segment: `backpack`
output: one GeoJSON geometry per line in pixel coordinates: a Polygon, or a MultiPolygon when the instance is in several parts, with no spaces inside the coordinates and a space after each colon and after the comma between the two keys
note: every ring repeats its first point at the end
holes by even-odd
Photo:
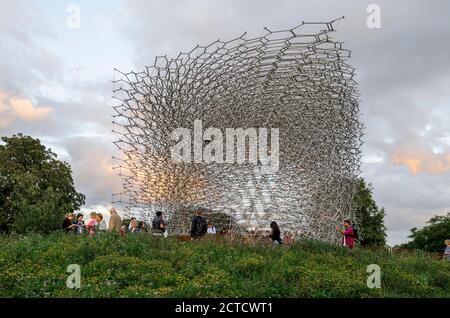
{"type": "Polygon", "coordinates": [[[358,240],[359,236],[358,230],[353,226],[352,225],[352,229],[353,235],[352,236],[354,240],[358,240]]]}
{"type": "Polygon", "coordinates": [[[156,218],[154,218],[152,222],[152,228],[158,230],[160,229],[160,218],[159,220],[156,218]]]}
{"type": "Polygon", "coordinates": [[[197,218],[196,227],[196,234],[198,235],[202,235],[206,233],[207,231],[207,223],[205,219],[206,218],[200,217],[197,218]]]}

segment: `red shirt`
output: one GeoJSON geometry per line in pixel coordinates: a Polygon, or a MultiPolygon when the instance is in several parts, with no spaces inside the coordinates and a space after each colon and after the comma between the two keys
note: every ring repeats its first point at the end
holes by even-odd
{"type": "Polygon", "coordinates": [[[351,226],[346,229],[345,230],[343,234],[343,244],[348,247],[351,248],[354,246],[353,232],[353,228],[351,226]]]}

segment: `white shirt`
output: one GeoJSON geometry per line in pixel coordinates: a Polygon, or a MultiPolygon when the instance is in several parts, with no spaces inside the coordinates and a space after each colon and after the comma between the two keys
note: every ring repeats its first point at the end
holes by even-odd
{"type": "Polygon", "coordinates": [[[99,230],[107,230],[107,226],[106,221],[102,219],[102,220],[99,225],[99,230]]]}
{"type": "Polygon", "coordinates": [[[215,227],[208,227],[207,232],[209,234],[216,234],[216,230],[215,227]]]}

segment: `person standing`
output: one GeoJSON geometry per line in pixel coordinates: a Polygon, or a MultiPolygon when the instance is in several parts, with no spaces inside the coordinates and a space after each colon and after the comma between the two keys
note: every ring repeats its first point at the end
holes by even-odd
{"type": "Polygon", "coordinates": [[[109,230],[111,232],[116,232],[120,234],[121,233],[122,223],[121,217],[118,214],[115,208],[113,206],[110,210],[109,230]]]}
{"type": "Polygon", "coordinates": [[[159,212],[156,212],[156,215],[152,222],[152,229],[154,234],[164,234],[166,226],[166,224],[163,218],[163,214],[161,211],[157,211],[159,212]]]}
{"type": "Polygon", "coordinates": [[[107,226],[106,222],[103,218],[103,217],[102,213],[97,213],[96,218],[97,224],[99,231],[105,231],[107,230],[107,226]]]}
{"type": "Polygon", "coordinates": [[[343,227],[336,226],[336,229],[343,237],[342,241],[343,245],[351,249],[354,247],[354,235],[353,228],[351,225],[351,221],[346,219],[343,223],[343,227]]]}
{"type": "Polygon", "coordinates": [[[272,240],[272,244],[273,246],[277,246],[282,244],[281,233],[280,229],[278,225],[274,220],[270,225],[271,229],[271,234],[269,235],[272,240]]]}
{"type": "Polygon", "coordinates": [[[191,238],[194,239],[198,239],[204,236],[207,232],[207,224],[206,220],[202,217],[202,212],[201,210],[197,210],[195,215],[192,221],[191,230],[191,238]]]}

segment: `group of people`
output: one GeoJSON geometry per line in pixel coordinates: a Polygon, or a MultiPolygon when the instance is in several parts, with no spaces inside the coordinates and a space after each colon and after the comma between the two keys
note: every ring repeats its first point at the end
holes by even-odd
{"type": "Polygon", "coordinates": [[[79,213],[76,215],[73,213],[68,213],[65,218],[62,224],[62,229],[67,233],[83,234],[85,233],[93,236],[95,233],[107,231],[115,231],[119,233],[123,230],[121,217],[117,213],[116,208],[110,208],[110,214],[109,227],[104,219],[104,218],[102,213],[92,212],[90,213],[89,218],[85,222],[83,213],[79,213]]]}
{"type": "MultiPolygon", "coordinates": [[[[76,216],[73,212],[67,214],[62,224],[62,229],[67,233],[72,233],[81,234],[86,233],[91,236],[98,232],[113,231],[123,235],[128,232],[133,233],[149,232],[155,235],[159,235],[167,237],[167,224],[163,217],[163,213],[159,210],[152,221],[152,228],[149,230],[144,222],[138,222],[135,217],[131,217],[128,227],[122,224],[122,220],[114,207],[110,209],[109,227],[101,213],[91,212],[88,220],[84,221],[84,216],[79,212],[76,216]]],[[[207,235],[214,235],[218,233],[212,222],[207,222],[203,216],[201,210],[197,210],[192,220],[190,231],[190,235],[192,239],[199,239],[207,235]]],[[[342,245],[350,249],[353,249],[358,238],[358,232],[350,220],[345,220],[341,226],[336,226],[336,231],[342,235],[342,245]]],[[[281,230],[275,221],[270,224],[270,232],[269,236],[274,247],[283,244],[281,236],[281,230]]],[[[450,261],[450,240],[445,240],[444,260],[450,261]]],[[[220,233],[225,233],[223,229],[220,233]]]]}
{"type": "MultiPolygon", "coordinates": [[[[134,217],[131,218],[128,226],[124,225],[121,218],[118,214],[115,208],[110,208],[110,214],[109,227],[103,217],[102,213],[92,212],[89,214],[90,218],[85,221],[82,213],[75,214],[73,213],[68,213],[65,218],[62,224],[62,229],[67,233],[83,234],[83,232],[92,236],[96,233],[109,231],[112,232],[116,232],[122,235],[128,232],[133,233],[150,232],[156,235],[160,235],[167,236],[167,224],[164,219],[161,211],[157,212],[155,217],[152,222],[152,228],[148,230],[145,222],[139,221],[134,217]]],[[[201,216],[201,212],[197,212],[193,220],[191,232],[191,237],[196,239],[201,237],[205,234],[216,234],[216,229],[211,222],[207,223],[205,219],[201,216]]]]}
{"type": "MultiPolygon", "coordinates": [[[[76,215],[72,213],[67,214],[62,224],[62,229],[67,233],[72,232],[78,234],[86,233],[92,236],[99,232],[109,231],[112,232],[114,231],[122,235],[128,232],[133,233],[150,232],[156,235],[161,235],[167,237],[167,224],[163,217],[163,213],[160,211],[156,212],[156,215],[152,221],[152,226],[151,231],[147,229],[145,222],[138,222],[135,217],[131,217],[128,227],[122,224],[122,220],[114,207],[110,209],[110,214],[109,227],[106,223],[102,214],[95,212],[91,212],[88,220],[84,221],[84,216],[80,212],[76,215]]],[[[197,210],[192,220],[190,231],[190,235],[192,239],[199,239],[206,235],[213,235],[217,234],[216,229],[212,223],[206,221],[202,214],[202,210],[197,210]]],[[[357,236],[357,232],[351,224],[350,220],[345,220],[342,227],[337,226],[336,229],[343,237],[342,244],[351,249],[354,247],[357,236]]],[[[274,247],[283,244],[281,236],[281,230],[275,221],[270,223],[270,232],[269,236],[274,247]]]]}
{"type": "MultiPolygon", "coordinates": [[[[81,234],[85,233],[92,236],[99,232],[116,232],[123,236],[126,232],[133,233],[150,232],[156,235],[161,235],[167,237],[167,224],[163,217],[163,213],[160,211],[156,212],[156,215],[152,221],[152,227],[149,231],[144,222],[138,222],[135,217],[131,217],[128,227],[122,224],[122,220],[115,208],[110,208],[110,216],[109,225],[108,227],[102,213],[91,212],[88,220],[84,221],[84,215],[79,212],[76,216],[73,212],[67,214],[62,224],[62,229],[67,233],[72,233],[81,234]]],[[[197,210],[192,220],[190,231],[190,235],[192,239],[199,239],[206,235],[216,235],[217,231],[212,222],[207,222],[203,216],[201,210],[197,210]]],[[[276,222],[272,222],[270,225],[271,230],[270,237],[274,246],[283,244],[280,228],[276,222]]],[[[221,234],[226,232],[222,229],[221,234]]]]}

